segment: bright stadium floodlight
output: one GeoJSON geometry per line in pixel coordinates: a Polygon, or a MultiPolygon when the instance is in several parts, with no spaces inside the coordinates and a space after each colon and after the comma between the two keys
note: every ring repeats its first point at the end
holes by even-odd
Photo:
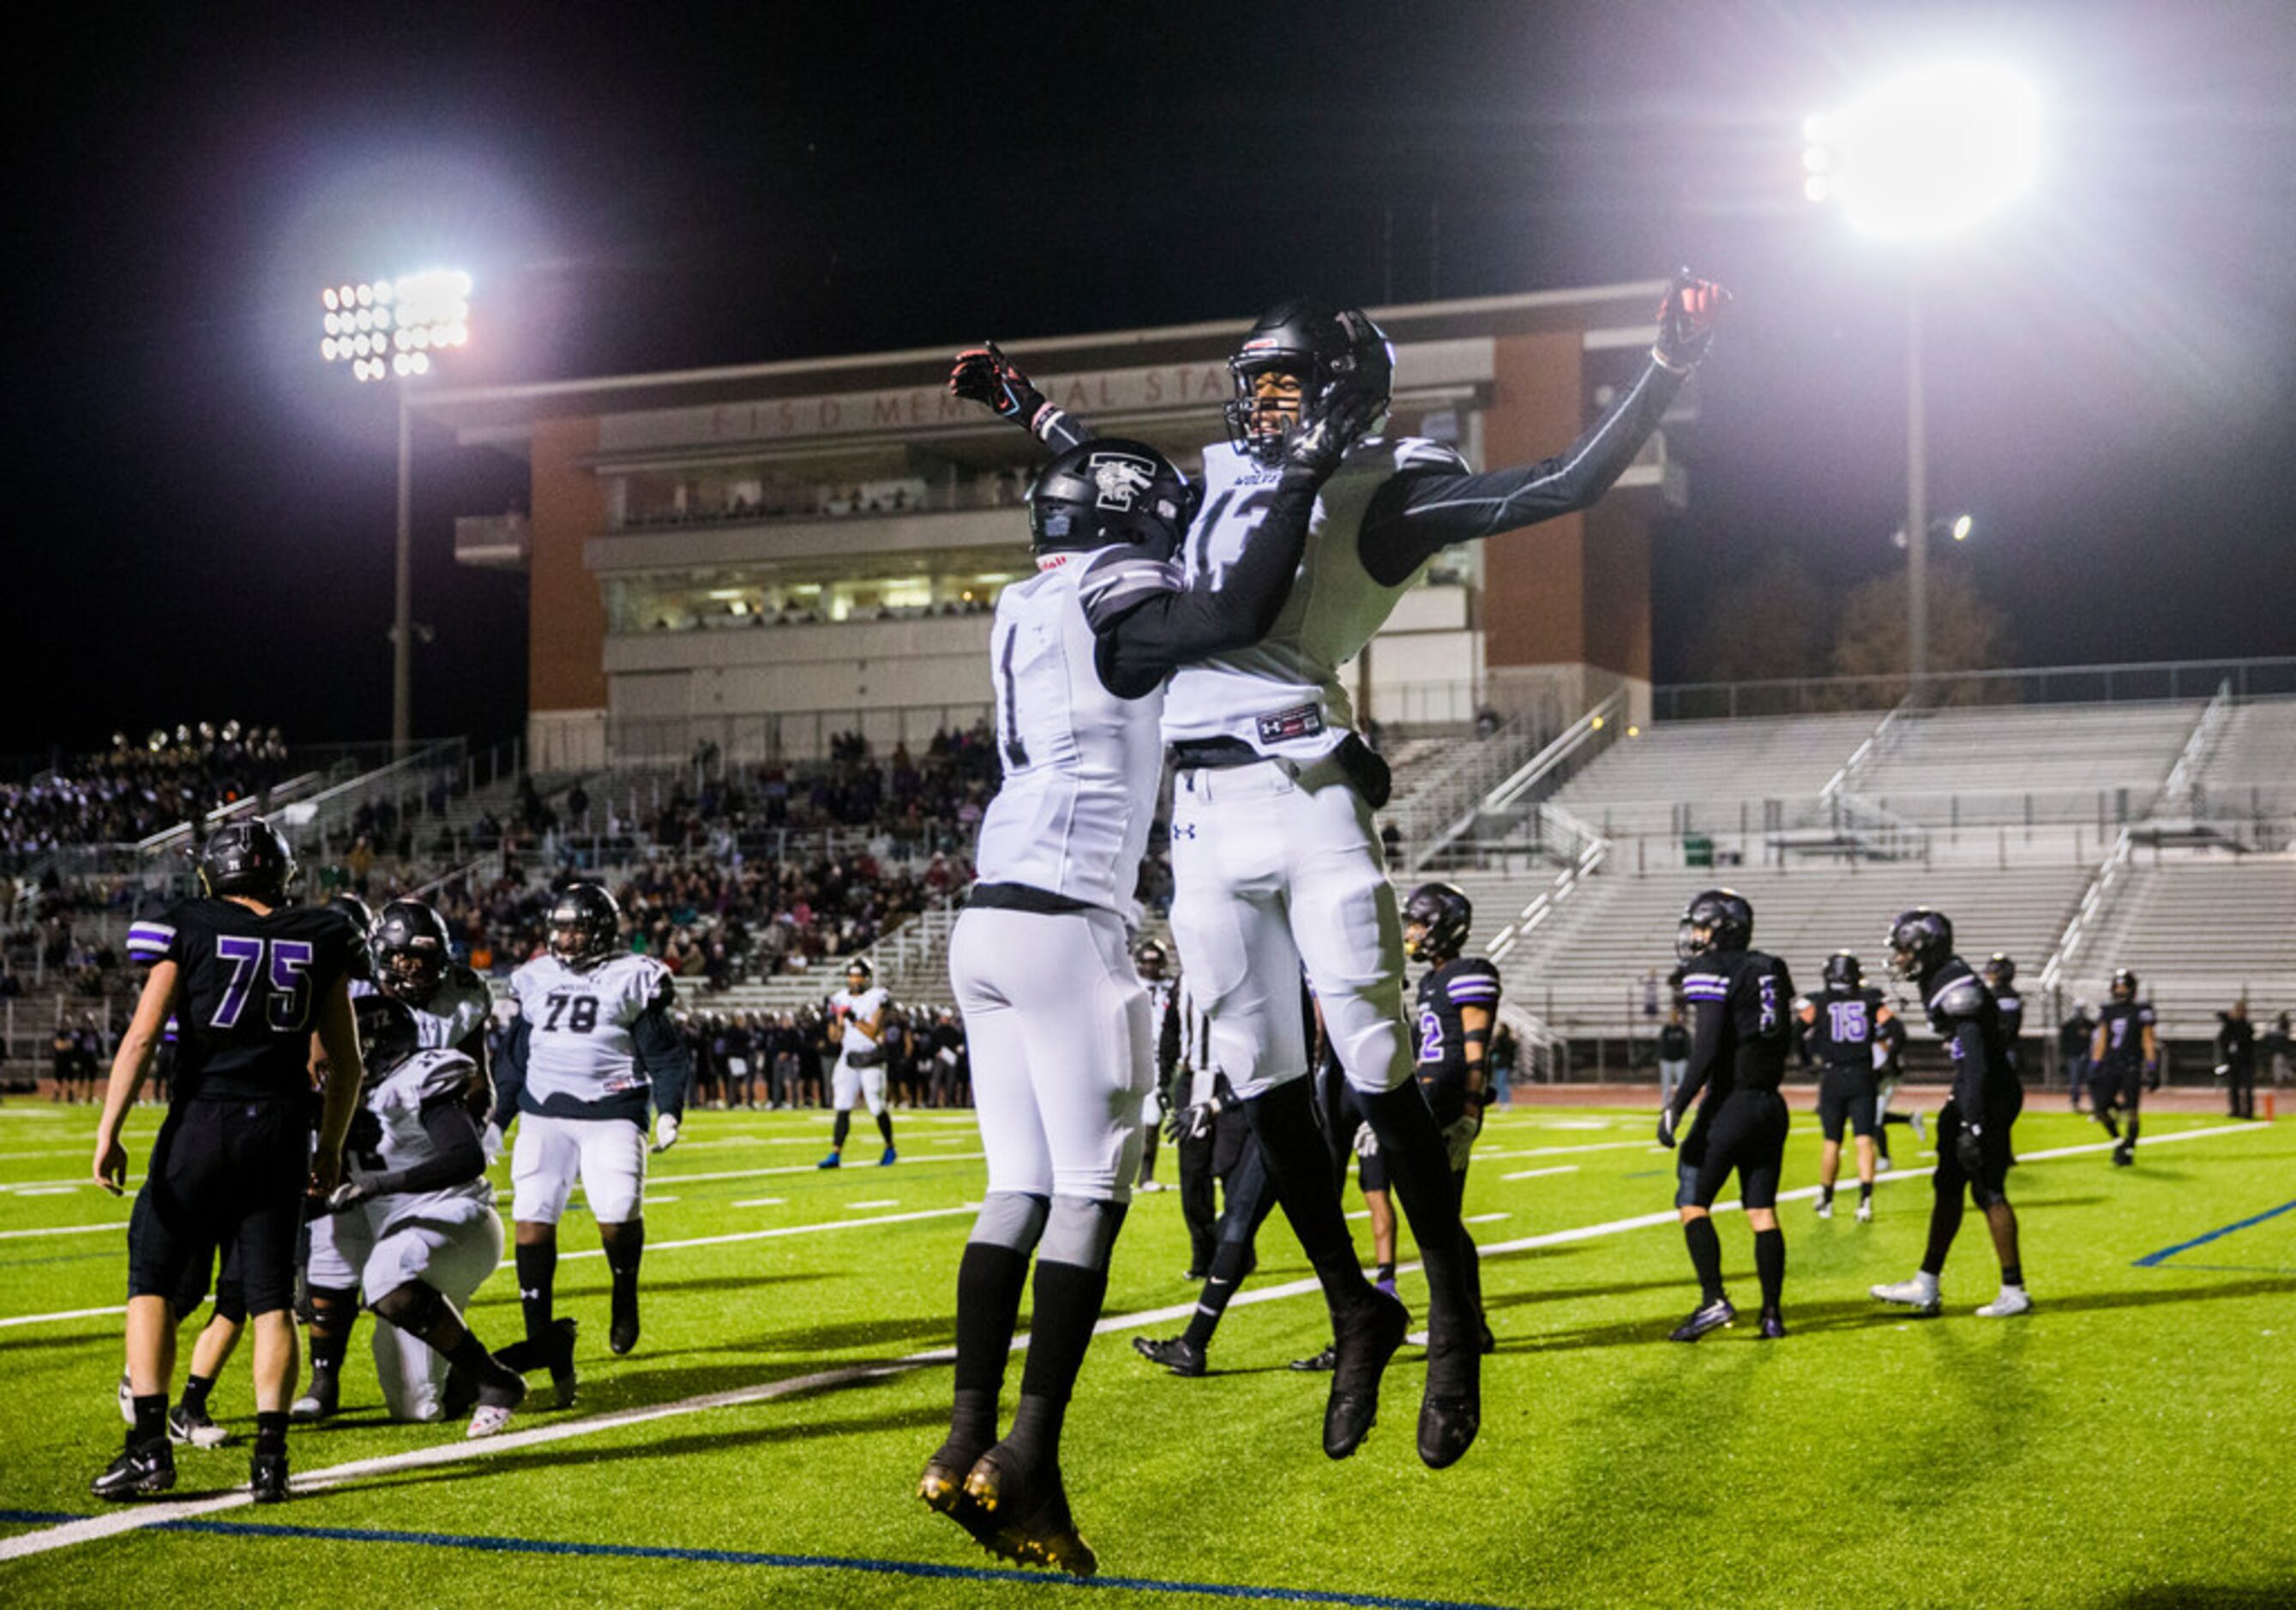
{"type": "Polygon", "coordinates": [[[1926,238],[1956,232],[2013,200],[2030,185],[2038,168],[2040,117],[2038,96],[2021,76],[1998,65],[1959,63],[1919,68],[1878,87],[1843,111],[1816,114],[1805,122],[1805,193],[1814,201],[1837,201],[1859,231],[1885,239],[1926,238]]]}
{"type": "Polygon", "coordinates": [[[461,270],[430,269],[386,279],[335,284],[321,290],[324,336],[319,346],[323,362],[346,364],[358,382],[401,381],[398,394],[398,507],[393,644],[393,738],[395,753],[406,754],[411,743],[411,500],[412,447],[410,416],[403,384],[422,379],[434,367],[431,353],[468,345],[472,276],[461,270]]]}

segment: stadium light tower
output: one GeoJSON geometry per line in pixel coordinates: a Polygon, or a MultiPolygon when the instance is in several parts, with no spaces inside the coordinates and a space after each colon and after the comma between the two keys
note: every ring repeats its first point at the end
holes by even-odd
{"type": "Polygon", "coordinates": [[[1805,194],[1812,202],[1838,204],[1859,234],[1905,245],[1910,256],[1907,312],[1907,511],[1909,678],[1917,686],[1929,672],[1927,571],[1926,437],[1920,285],[1920,249],[1960,233],[2011,201],[2030,186],[2038,167],[2040,117],[2038,99],[2030,86],[2007,68],[1978,62],[1923,66],[1882,84],[1842,111],[1814,114],[1805,121],[1805,194]]]}
{"type": "Polygon", "coordinates": [[[406,388],[431,372],[435,359],[468,344],[471,276],[460,270],[429,270],[391,278],[324,287],[319,296],[324,310],[322,357],[330,364],[345,364],[360,383],[390,382],[397,386],[398,420],[397,524],[393,644],[393,753],[404,755],[411,744],[411,497],[412,440],[406,388]]]}

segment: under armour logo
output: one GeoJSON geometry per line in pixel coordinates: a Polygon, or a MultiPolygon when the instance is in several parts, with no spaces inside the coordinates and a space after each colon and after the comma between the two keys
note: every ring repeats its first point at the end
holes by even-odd
{"type": "Polygon", "coordinates": [[[1194,823],[1175,823],[1170,826],[1169,836],[1176,839],[1184,838],[1193,841],[1197,835],[1197,828],[1194,823]]]}

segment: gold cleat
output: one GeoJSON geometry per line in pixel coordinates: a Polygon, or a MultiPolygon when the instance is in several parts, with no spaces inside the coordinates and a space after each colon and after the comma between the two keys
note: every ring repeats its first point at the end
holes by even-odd
{"type": "Polygon", "coordinates": [[[964,1490],[966,1465],[963,1463],[964,1453],[945,1445],[930,1458],[918,1483],[918,1498],[931,1509],[955,1521],[985,1548],[996,1528],[994,1521],[981,1510],[964,1490]]]}
{"type": "Polygon", "coordinates": [[[1086,1579],[1097,1572],[1096,1554],[1077,1532],[1057,1472],[1050,1479],[1050,1491],[1040,1495],[1035,1491],[1038,1483],[1025,1467],[1011,1467],[999,1458],[999,1449],[993,1448],[977,1461],[964,1481],[964,1494],[987,1523],[976,1535],[988,1553],[1020,1565],[1043,1566],[1086,1579]]]}

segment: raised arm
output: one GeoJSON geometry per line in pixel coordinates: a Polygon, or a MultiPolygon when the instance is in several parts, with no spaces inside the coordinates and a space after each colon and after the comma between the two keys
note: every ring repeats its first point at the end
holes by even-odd
{"type": "Polygon", "coordinates": [[[1057,453],[1092,439],[1096,433],[1087,423],[1055,407],[1029,380],[1025,374],[991,341],[957,354],[948,382],[950,394],[987,407],[1000,416],[1036,435],[1057,453]]]}

